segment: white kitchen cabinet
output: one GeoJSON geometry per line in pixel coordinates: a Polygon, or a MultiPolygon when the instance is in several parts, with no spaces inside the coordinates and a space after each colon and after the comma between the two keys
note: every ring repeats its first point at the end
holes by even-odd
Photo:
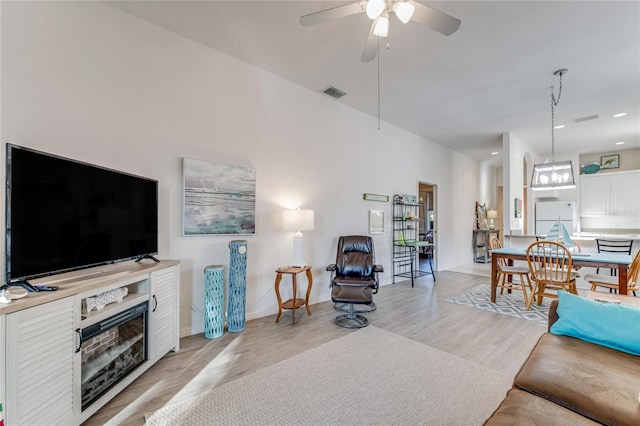
{"type": "Polygon", "coordinates": [[[637,196],[640,190],[640,169],[635,171],[615,172],[592,175],[582,175],[580,181],[580,193],[581,217],[587,217],[613,216],[620,217],[637,217],[640,213],[640,197],[637,196]]]}
{"type": "Polygon", "coordinates": [[[580,191],[581,197],[580,201],[581,209],[581,216],[607,216],[610,208],[610,177],[597,175],[598,176],[582,176],[580,180],[580,191]]]}
{"type": "Polygon", "coordinates": [[[178,284],[179,280],[179,266],[178,265],[158,271],[151,272],[150,341],[149,359],[153,361],[160,358],[170,351],[177,351],[179,347],[179,288],[178,284]]]}
{"type": "Polygon", "coordinates": [[[76,345],[75,318],[79,318],[74,298],[68,297],[6,315],[6,340],[5,344],[6,362],[6,414],[5,420],[7,425],[70,425],[75,424],[80,411],[76,385],[78,370],[74,367],[78,364],[79,354],[75,353],[76,345]]]}
{"type": "Polygon", "coordinates": [[[640,171],[636,171],[632,173],[622,173],[611,176],[611,215],[627,217],[632,216],[640,216],[640,171]]]}

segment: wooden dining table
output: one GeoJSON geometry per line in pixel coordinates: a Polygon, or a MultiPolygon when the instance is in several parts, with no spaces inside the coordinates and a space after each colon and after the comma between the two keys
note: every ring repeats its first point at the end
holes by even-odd
{"type": "MultiPolygon", "coordinates": [[[[627,279],[628,268],[632,261],[632,256],[606,253],[576,253],[571,255],[573,266],[596,268],[609,268],[616,269],[620,294],[627,295],[627,279]]],[[[490,251],[492,261],[491,278],[491,302],[495,303],[496,297],[496,290],[498,279],[498,259],[502,258],[506,259],[508,265],[512,266],[514,261],[518,260],[522,260],[526,261],[526,249],[520,248],[501,248],[490,251]]],[[[508,277],[509,281],[512,278],[508,277]]]]}

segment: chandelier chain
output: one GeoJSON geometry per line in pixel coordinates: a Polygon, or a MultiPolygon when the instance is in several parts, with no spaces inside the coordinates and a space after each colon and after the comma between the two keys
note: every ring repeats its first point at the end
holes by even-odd
{"type": "Polygon", "coordinates": [[[555,121],[554,119],[555,107],[559,102],[561,96],[562,88],[562,72],[559,72],[559,90],[557,99],[553,91],[554,87],[555,86],[551,86],[551,131],[552,153],[552,163],[555,163],[555,136],[554,132],[555,128],[555,121]]]}

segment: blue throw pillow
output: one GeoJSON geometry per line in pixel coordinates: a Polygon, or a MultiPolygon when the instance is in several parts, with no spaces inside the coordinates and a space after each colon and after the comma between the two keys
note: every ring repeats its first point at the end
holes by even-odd
{"type": "Polygon", "coordinates": [[[549,328],[552,334],[569,336],[638,356],[640,356],[640,308],[619,304],[595,301],[558,290],[559,303],[557,308],[558,320],[549,328]]]}

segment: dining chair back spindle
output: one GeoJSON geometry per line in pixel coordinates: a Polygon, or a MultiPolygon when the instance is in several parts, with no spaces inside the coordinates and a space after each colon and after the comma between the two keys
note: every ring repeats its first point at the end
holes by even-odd
{"type": "MultiPolygon", "coordinates": [[[[596,239],[597,249],[598,253],[609,253],[627,255],[631,255],[632,251],[633,244],[633,240],[618,240],[596,239]]],[[[616,276],[617,272],[614,268],[610,270],[610,275],[616,276]]],[[[599,273],[599,268],[597,268],[595,273],[599,273]]]]}
{"type": "Polygon", "coordinates": [[[527,248],[526,255],[531,277],[535,284],[535,294],[532,294],[532,299],[537,296],[537,304],[541,305],[544,297],[557,298],[557,290],[563,290],[577,295],[576,278],[578,275],[573,269],[572,255],[569,249],[558,242],[542,240],[533,243],[527,248]]]}

